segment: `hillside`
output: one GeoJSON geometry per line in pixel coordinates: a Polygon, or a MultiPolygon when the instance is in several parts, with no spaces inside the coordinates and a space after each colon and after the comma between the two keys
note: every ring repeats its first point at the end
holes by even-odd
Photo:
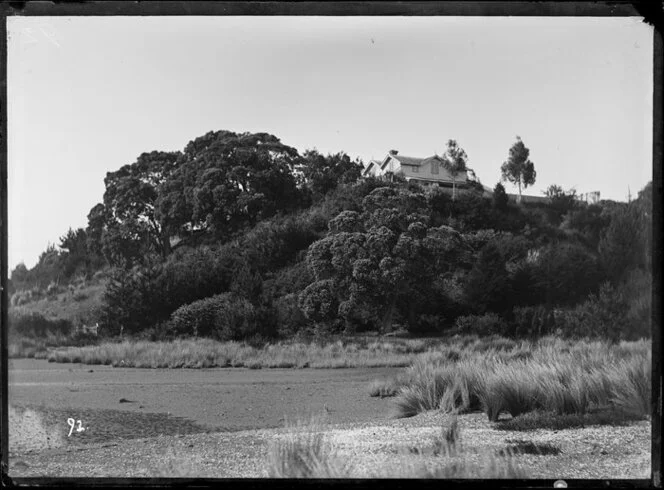
{"type": "Polygon", "coordinates": [[[590,205],[575,198],[575,193],[551,185],[545,202],[512,203],[500,183],[489,198],[481,186],[472,186],[460,192],[410,181],[400,174],[360,178],[362,164],[342,153],[324,156],[312,149],[301,154],[272,135],[216,131],[192,140],[181,153],[152,151],[106,176],[103,201],[90,210],[86,229],[68,230],[57,247],[49,246],[31,271],[20,264],[11,274],[11,315],[18,336],[39,338],[56,333],[63,343],[78,325],[99,323],[103,337],[126,335],[155,340],[195,337],[262,343],[277,339],[405,330],[412,334],[499,334],[515,338],[556,334],[572,337],[598,337],[616,340],[649,336],[650,308],[652,185],[648,184],[631,203],[604,201],[590,205]]]}

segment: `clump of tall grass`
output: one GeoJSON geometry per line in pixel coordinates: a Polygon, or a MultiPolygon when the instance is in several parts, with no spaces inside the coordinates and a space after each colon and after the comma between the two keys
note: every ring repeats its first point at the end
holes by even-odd
{"type": "Polygon", "coordinates": [[[458,426],[458,418],[454,416],[449,426],[442,429],[440,435],[434,441],[434,455],[439,456],[452,457],[456,456],[462,450],[460,436],[460,430],[458,426]]]}
{"type": "Polygon", "coordinates": [[[650,375],[651,357],[649,344],[641,341],[616,345],[600,341],[572,343],[554,338],[545,338],[533,344],[526,341],[511,343],[498,341],[495,348],[489,343],[469,343],[458,361],[453,361],[443,353],[429,352],[418,357],[406,371],[407,375],[395,400],[396,416],[407,417],[427,410],[466,411],[481,408],[491,421],[496,421],[503,412],[515,417],[534,411],[552,412],[558,414],[585,414],[592,408],[607,407],[619,410],[634,418],[648,417],[650,409],[650,375]]]}
{"type": "Polygon", "coordinates": [[[370,397],[382,397],[380,398],[395,396],[399,392],[401,387],[399,382],[395,379],[389,379],[385,380],[374,380],[370,385],[368,389],[370,397]]]}
{"type": "Polygon", "coordinates": [[[440,357],[429,355],[416,360],[408,369],[398,396],[395,400],[396,416],[401,417],[413,416],[424,411],[438,409],[448,412],[466,412],[480,408],[480,397],[484,381],[483,376],[484,372],[478,363],[469,358],[465,358],[457,362],[450,361],[446,356],[440,357]]]}
{"type": "Polygon", "coordinates": [[[348,478],[350,471],[350,465],[339,457],[322,431],[321,423],[317,419],[313,419],[307,423],[299,422],[287,426],[287,433],[269,444],[268,449],[268,477],[275,478],[348,478]]]}
{"type": "Polygon", "coordinates": [[[609,379],[614,380],[614,383],[609,383],[611,391],[611,402],[617,409],[630,416],[641,417],[648,417],[651,413],[651,398],[652,382],[651,353],[649,351],[646,362],[638,358],[634,358],[629,360],[624,360],[614,367],[611,373],[609,373],[609,379]]]}

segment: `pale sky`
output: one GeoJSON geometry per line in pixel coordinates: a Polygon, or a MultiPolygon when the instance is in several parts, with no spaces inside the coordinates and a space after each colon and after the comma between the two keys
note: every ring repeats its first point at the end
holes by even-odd
{"type": "MultiPolygon", "coordinates": [[[[627,200],[628,187],[634,196],[652,177],[653,28],[637,18],[507,17],[8,17],[8,78],[9,270],[22,261],[31,268],[49,243],[56,243],[69,228],[86,227],[88,211],[103,198],[105,173],[131,163],[143,152],[182,150],[189,141],[212,130],[268,132],[301,151],[314,147],[323,153],[343,151],[364,161],[383,158],[390,148],[409,156],[424,157],[443,152],[448,139],[457,139],[482,183],[492,188],[500,178],[500,168],[518,134],[530,150],[538,178],[524,193],[539,195],[552,183],[581,192],[600,191],[603,199],[627,200]]],[[[506,183],[508,193],[517,190],[506,183]]]]}

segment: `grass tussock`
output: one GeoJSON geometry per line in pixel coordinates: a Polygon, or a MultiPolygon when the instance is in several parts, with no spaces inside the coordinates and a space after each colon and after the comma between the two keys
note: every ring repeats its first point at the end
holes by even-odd
{"type": "MultiPolygon", "coordinates": [[[[574,343],[553,337],[546,337],[537,342],[526,341],[465,339],[462,347],[449,345],[439,351],[431,351],[418,356],[402,377],[392,381],[400,388],[394,401],[395,417],[409,417],[424,411],[437,409],[449,412],[482,409],[491,421],[497,422],[502,413],[516,417],[533,412],[540,412],[559,416],[568,415],[582,416],[598,408],[607,408],[623,417],[644,418],[650,415],[651,369],[651,346],[647,341],[623,342],[617,345],[598,341],[574,343]],[[458,359],[448,353],[457,350],[461,353],[458,359]]],[[[609,420],[620,418],[614,414],[609,420]]]]}
{"type": "Polygon", "coordinates": [[[393,379],[389,379],[385,380],[376,380],[372,382],[369,386],[368,390],[371,397],[381,397],[381,398],[394,396],[398,394],[400,390],[400,384],[397,380],[393,379]]]}
{"type": "Polygon", "coordinates": [[[460,430],[458,426],[458,419],[454,416],[449,426],[450,427],[444,427],[441,431],[440,436],[434,439],[433,450],[433,454],[437,456],[453,457],[458,455],[462,450],[460,436],[460,430]]]}
{"type": "Polygon", "coordinates": [[[339,457],[322,431],[321,422],[313,419],[307,423],[298,422],[287,426],[287,433],[270,443],[268,450],[268,461],[267,470],[269,478],[347,478],[350,474],[350,465],[339,457]]]}

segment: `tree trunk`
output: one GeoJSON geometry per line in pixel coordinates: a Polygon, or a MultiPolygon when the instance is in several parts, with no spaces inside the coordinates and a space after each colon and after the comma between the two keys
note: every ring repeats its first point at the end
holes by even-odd
{"type": "Polygon", "coordinates": [[[161,246],[162,258],[166,259],[171,252],[172,251],[170,242],[170,238],[169,233],[165,232],[162,230],[160,241],[161,242],[161,246]]]}
{"type": "Polygon", "coordinates": [[[521,204],[522,197],[521,192],[521,183],[519,179],[518,184],[518,192],[519,190],[518,204],[521,204]]]}
{"type": "Polygon", "coordinates": [[[454,174],[452,175],[453,179],[453,201],[454,201],[456,196],[455,191],[455,176],[454,174]]]}
{"type": "Polygon", "coordinates": [[[382,332],[386,332],[391,328],[394,315],[396,307],[393,300],[385,312],[381,320],[381,324],[380,329],[381,327],[382,332]]]}

